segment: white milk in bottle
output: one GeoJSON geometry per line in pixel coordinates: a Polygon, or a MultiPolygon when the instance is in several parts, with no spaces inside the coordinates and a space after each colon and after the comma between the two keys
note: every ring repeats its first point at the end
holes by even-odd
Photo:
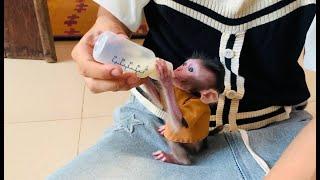
{"type": "MultiPolygon", "coordinates": [[[[157,72],[155,67],[156,57],[154,53],[150,50],[131,41],[123,37],[119,36],[114,33],[110,32],[105,32],[100,34],[94,46],[93,52],[93,56],[95,60],[104,64],[109,63],[120,65],[124,71],[128,72],[132,72],[136,73],[138,77],[143,78],[148,76],[154,79],[158,80],[157,72]]],[[[169,70],[172,71],[173,67],[171,63],[166,61],[169,70]]]]}

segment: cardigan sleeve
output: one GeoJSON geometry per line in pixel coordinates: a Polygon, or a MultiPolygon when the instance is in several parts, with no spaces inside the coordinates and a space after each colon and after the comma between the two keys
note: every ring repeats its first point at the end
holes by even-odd
{"type": "Polygon", "coordinates": [[[148,4],[149,0],[92,0],[107,10],[112,14],[120,21],[125,25],[133,32],[135,32],[139,27],[140,26],[143,15],[143,10],[144,6],[148,4]]]}

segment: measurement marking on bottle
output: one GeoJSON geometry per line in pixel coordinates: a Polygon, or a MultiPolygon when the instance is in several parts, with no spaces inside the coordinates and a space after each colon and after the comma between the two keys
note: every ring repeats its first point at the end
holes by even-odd
{"type": "Polygon", "coordinates": [[[147,70],[148,72],[148,65],[142,70],[140,70],[141,66],[140,65],[136,65],[135,68],[132,61],[129,61],[129,63],[126,63],[126,59],[122,58],[121,57],[121,61],[117,56],[114,56],[112,59],[113,64],[117,64],[125,68],[123,69],[125,70],[129,70],[127,69],[134,71],[136,73],[144,74],[147,70]]]}

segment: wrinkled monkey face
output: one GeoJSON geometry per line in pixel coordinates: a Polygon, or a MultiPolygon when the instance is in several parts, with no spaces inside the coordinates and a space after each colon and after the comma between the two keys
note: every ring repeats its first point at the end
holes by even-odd
{"type": "Polygon", "coordinates": [[[174,70],[174,75],[173,79],[174,85],[188,92],[201,90],[206,89],[210,87],[210,85],[214,84],[215,80],[215,75],[204,67],[201,63],[201,60],[197,59],[189,59],[186,61],[180,66],[174,70]]]}

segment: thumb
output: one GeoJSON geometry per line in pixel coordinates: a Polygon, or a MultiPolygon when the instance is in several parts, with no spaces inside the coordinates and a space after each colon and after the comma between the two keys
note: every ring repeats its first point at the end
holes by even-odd
{"type": "Polygon", "coordinates": [[[126,39],[130,39],[129,38],[127,35],[123,34],[117,34],[118,36],[126,39]]]}

